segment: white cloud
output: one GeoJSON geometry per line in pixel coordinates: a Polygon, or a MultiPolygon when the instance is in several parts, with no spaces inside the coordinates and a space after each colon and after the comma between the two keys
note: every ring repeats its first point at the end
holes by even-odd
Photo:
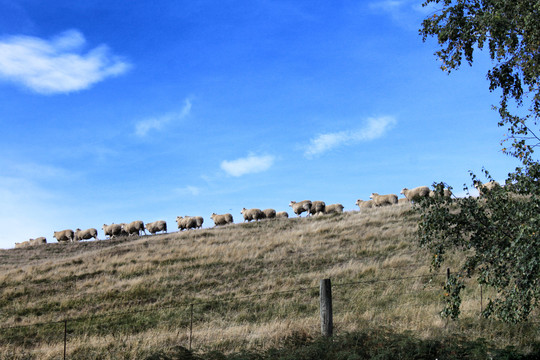
{"type": "Polygon", "coordinates": [[[312,139],[306,148],[304,154],[305,156],[309,157],[323,153],[339,146],[354,144],[360,142],[373,140],[381,137],[396,124],[396,118],[387,116],[386,117],[370,118],[366,122],[365,126],[359,129],[351,131],[344,131],[333,133],[322,134],[312,139]]]}
{"type": "Polygon", "coordinates": [[[179,188],[175,189],[175,192],[180,195],[190,195],[197,196],[200,194],[201,190],[199,187],[189,185],[182,188],[179,188]]]}
{"type": "Polygon", "coordinates": [[[111,76],[115,76],[125,73],[132,65],[111,54],[107,46],[101,45],[83,54],[82,50],[86,42],[84,37],[78,30],[69,30],[50,40],[27,36],[13,36],[0,39],[0,77],[16,83],[21,84],[35,92],[45,94],[66,93],[85,89],[111,76]]]}
{"type": "Polygon", "coordinates": [[[435,5],[429,4],[425,7],[417,1],[413,0],[380,0],[378,1],[373,1],[368,4],[369,9],[375,13],[384,13],[390,16],[392,20],[402,27],[412,30],[418,30],[419,16],[425,16],[435,11],[435,5]]]}
{"type": "Polygon", "coordinates": [[[29,163],[25,162],[20,163],[1,161],[3,168],[6,173],[11,173],[16,176],[26,179],[48,179],[73,178],[77,174],[72,171],[62,168],[50,165],[46,165],[32,162],[29,163]]]}
{"type": "Polygon", "coordinates": [[[189,99],[187,99],[181,111],[177,113],[171,113],[167,114],[157,117],[150,118],[142,120],[136,123],[135,128],[135,134],[141,137],[146,136],[149,131],[153,129],[159,130],[168,123],[181,120],[188,116],[191,110],[192,105],[189,99]]]}
{"type": "Polygon", "coordinates": [[[399,10],[405,3],[405,1],[401,0],[384,0],[382,1],[371,2],[368,6],[372,9],[376,9],[381,10],[388,12],[393,12],[399,10]]]}
{"type": "Polygon", "coordinates": [[[252,173],[256,173],[265,171],[269,169],[273,164],[275,160],[275,157],[270,155],[258,156],[251,154],[249,156],[230,161],[222,161],[221,167],[224,171],[230,175],[237,177],[247,174],[252,173]]]}

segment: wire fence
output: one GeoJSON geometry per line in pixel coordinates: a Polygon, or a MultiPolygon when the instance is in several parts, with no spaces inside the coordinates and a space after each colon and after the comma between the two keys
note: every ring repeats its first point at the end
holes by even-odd
{"type": "MultiPolygon", "coordinates": [[[[68,353],[70,343],[76,339],[125,334],[135,334],[158,328],[177,333],[182,346],[190,349],[208,346],[215,337],[208,335],[213,331],[224,331],[229,325],[246,326],[293,319],[306,319],[312,328],[317,325],[319,313],[319,287],[308,286],[285,290],[191,301],[179,302],[162,306],[147,305],[134,302],[126,310],[99,312],[89,315],[66,317],[53,321],[36,322],[18,325],[0,326],[0,346],[9,345],[32,348],[36,343],[63,344],[64,360],[68,353]]],[[[438,314],[443,305],[442,290],[446,274],[433,274],[404,277],[392,277],[384,279],[371,279],[349,282],[334,282],[332,286],[336,331],[349,330],[352,324],[373,323],[395,326],[401,322],[404,329],[418,317],[424,324],[445,323],[438,314]],[[399,291],[401,296],[395,296],[394,291],[399,291]]],[[[472,290],[467,296],[474,298],[462,311],[463,317],[480,318],[483,307],[482,288],[472,290]]]]}

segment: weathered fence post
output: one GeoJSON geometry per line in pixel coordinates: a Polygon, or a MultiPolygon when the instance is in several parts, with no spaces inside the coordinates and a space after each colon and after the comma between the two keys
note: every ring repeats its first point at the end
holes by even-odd
{"type": "MultiPolygon", "coordinates": [[[[451,271],[450,273],[450,268],[447,268],[446,275],[446,282],[445,286],[447,286],[449,285],[450,277],[451,271]]],[[[444,327],[446,328],[448,325],[449,321],[449,317],[447,315],[445,325],[444,327]]]]}
{"type": "Polygon", "coordinates": [[[480,308],[481,312],[480,310],[480,314],[482,317],[483,307],[483,288],[481,283],[480,286],[480,308]]]}
{"type": "Polygon", "coordinates": [[[330,279],[324,279],[320,281],[320,307],[321,329],[322,335],[329,337],[333,335],[333,323],[332,300],[331,283],[330,279]]]}
{"type": "Polygon", "coordinates": [[[192,340],[193,322],[193,304],[190,304],[190,314],[191,312],[190,319],[190,327],[189,344],[189,349],[191,352],[192,346],[192,340]]]}
{"type": "Polygon", "coordinates": [[[67,320],[64,320],[64,354],[63,359],[66,360],[66,356],[67,342],[67,320]]]}

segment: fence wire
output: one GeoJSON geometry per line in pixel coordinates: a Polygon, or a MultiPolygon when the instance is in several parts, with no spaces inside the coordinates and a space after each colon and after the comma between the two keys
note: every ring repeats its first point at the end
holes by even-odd
{"type": "MultiPolygon", "coordinates": [[[[154,306],[141,309],[130,309],[118,311],[110,311],[81,316],[67,317],[58,320],[0,327],[0,343],[4,343],[7,337],[9,342],[25,344],[27,340],[17,338],[18,330],[36,328],[29,333],[39,333],[42,327],[41,333],[55,333],[47,337],[48,341],[59,342],[62,334],[65,347],[73,336],[97,335],[111,327],[130,327],[129,320],[133,320],[135,315],[171,311],[175,314],[161,314],[153,319],[137,320],[137,326],[148,329],[159,326],[161,320],[169,326],[179,329],[189,329],[189,349],[194,340],[193,335],[193,324],[203,324],[214,320],[213,316],[237,320],[240,306],[248,307],[247,311],[243,308],[244,316],[255,318],[262,315],[278,317],[282,316],[272,311],[276,305],[272,298],[283,298],[287,295],[304,295],[294,297],[288,307],[302,313],[312,314],[313,318],[317,318],[317,299],[319,290],[318,286],[306,286],[287,290],[271,291],[239,296],[219,297],[178,302],[164,306],[154,306]],[[257,298],[261,299],[268,298],[262,304],[248,301],[257,298]],[[81,328],[73,329],[73,323],[87,323],[81,328]],[[109,323],[104,325],[99,324],[106,318],[109,323]]],[[[441,283],[432,280],[446,278],[445,274],[424,275],[399,277],[391,277],[384,279],[371,279],[343,282],[333,282],[335,314],[338,318],[342,314],[356,311],[359,315],[368,311],[377,311],[390,313],[400,307],[437,306],[442,305],[442,296],[437,296],[437,292],[443,293],[441,283]],[[406,304],[394,302],[390,295],[378,296],[388,289],[385,285],[390,283],[403,283],[402,295],[412,295],[406,304]],[[370,290],[374,297],[359,301],[360,297],[349,295],[344,297],[344,293],[351,293],[370,290]]],[[[146,305],[141,302],[131,302],[131,306],[146,305]]],[[[437,316],[437,312],[425,315],[437,316]]]]}

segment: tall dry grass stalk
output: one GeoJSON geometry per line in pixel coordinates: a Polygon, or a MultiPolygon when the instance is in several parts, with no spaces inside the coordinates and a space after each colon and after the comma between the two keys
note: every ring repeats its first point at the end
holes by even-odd
{"type": "MultiPolygon", "coordinates": [[[[265,221],[148,237],[67,244],[50,244],[40,247],[0,251],[0,319],[4,327],[19,327],[0,331],[0,358],[26,358],[55,359],[63,352],[63,323],[26,326],[69,319],[69,354],[79,358],[118,358],[117,354],[126,354],[123,358],[139,358],[152,351],[177,345],[187,346],[193,304],[193,346],[198,349],[216,349],[225,351],[276,346],[292,335],[316,336],[318,332],[318,286],[321,279],[332,278],[336,331],[352,331],[370,326],[387,326],[398,331],[410,330],[425,336],[457,330],[471,337],[483,337],[503,345],[517,345],[528,339],[538,339],[538,332],[524,326],[512,335],[506,325],[479,320],[479,292],[476,286],[467,291],[463,305],[464,319],[457,322],[448,323],[437,315],[442,307],[440,290],[445,276],[429,277],[429,255],[417,247],[415,237],[418,218],[407,204],[340,215],[265,221]]],[[[455,256],[452,261],[456,269],[461,257],[455,256]]]]}

